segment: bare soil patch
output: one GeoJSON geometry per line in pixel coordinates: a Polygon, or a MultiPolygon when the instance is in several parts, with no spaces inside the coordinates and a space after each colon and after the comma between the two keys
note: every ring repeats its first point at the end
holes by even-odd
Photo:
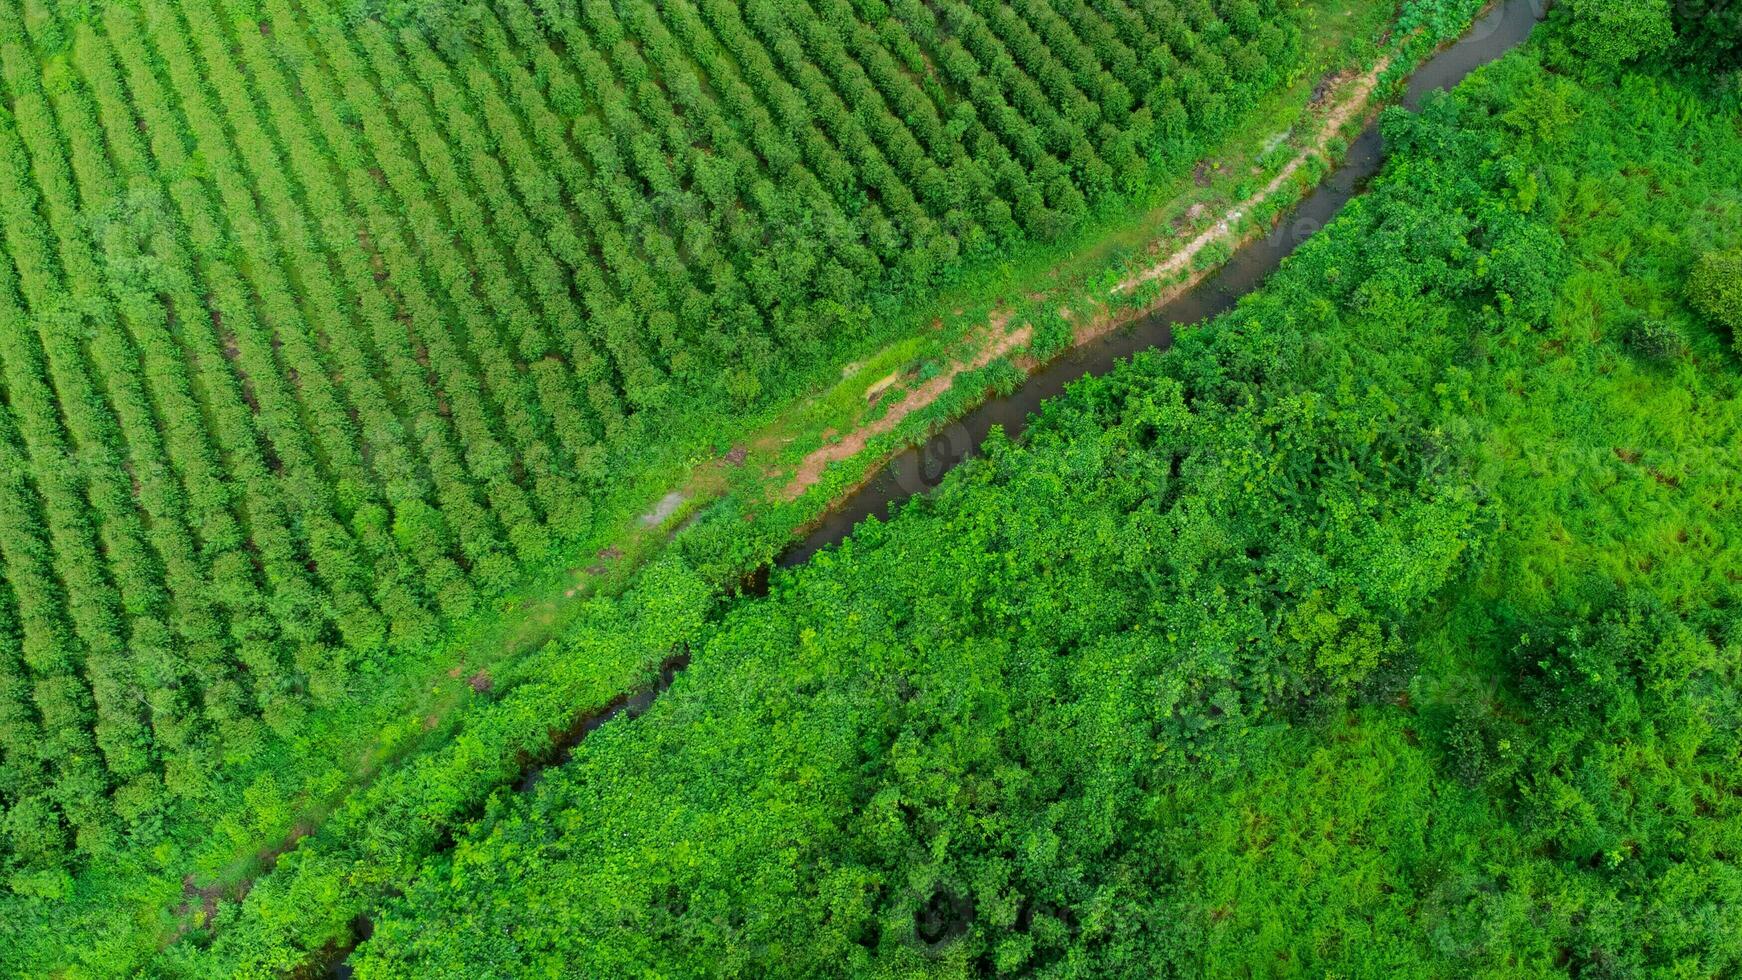
{"type": "Polygon", "coordinates": [[[851,458],[859,453],[873,437],[890,432],[906,417],[930,405],[949,390],[955,379],[963,372],[980,368],[1027,345],[1033,334],[1032,327],[1026,324],[1013,330],[1008,329],[1009,313],[1000,313],[987,325],[988,338],[971,359],[953,361],[945,370],[911,390],[901,401],[890,406],[882,416],[847,433],[839,441],[822,447],[807,455],[783,491],[785,499],[795,499],[819,480],[829,463],[851,458]]]}

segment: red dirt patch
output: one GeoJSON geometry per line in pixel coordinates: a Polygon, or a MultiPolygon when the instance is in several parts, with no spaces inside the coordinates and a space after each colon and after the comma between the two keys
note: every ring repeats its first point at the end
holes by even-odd
{"type": "Polygon", "coordinates": [[[795,499],[819,480],[829,463],[851,458],[859,453],[872,438],[893,430],[902,419],[931,404],[948,391],[957,376],[966,371],[980,368],[1026,345],[1032,337],[1032,327],[1026,324],[1014,330],[1006,330],[1009,314],[998,314],[989,325],[990,338],[970,361],[953,361],[947,369],[912,390],[898,403],[891,406],[883,416],[847,433],[838,441],[815,450],[802,461],[797,472],[784,489],[786,499],[795,499]]]}

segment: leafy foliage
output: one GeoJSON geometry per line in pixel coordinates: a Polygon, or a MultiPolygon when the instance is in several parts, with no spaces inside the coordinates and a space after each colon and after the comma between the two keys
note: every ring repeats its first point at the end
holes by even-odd
{"type": "Polygon", "coordinates": [[[1676,326],[1664,320],[1652,317],[1640,317],[1627,327],[1625,342],[1642,357],[1655,362],[1668,362],[1676,360],[1686,353],[1688,342],[1676,326]]]}
{"type": "Polygon", "coordinates": [[[1689,302],[1700,313],[1714,323],[1727,327],[1736,333],[1738,342],[1742,345],[1742,251],[1704,253],[1695,263],[1689,275],[1686,288],[1689,302]]]}
{"type": "Polygon", "coordinates": [[[1568,33],[1569,42],[1583,56],[1604,67],[1611,68],[1665,51],[1674,39],[1670,0],[1568,0],[1567,5],[1571,23],[1568,33]]]}

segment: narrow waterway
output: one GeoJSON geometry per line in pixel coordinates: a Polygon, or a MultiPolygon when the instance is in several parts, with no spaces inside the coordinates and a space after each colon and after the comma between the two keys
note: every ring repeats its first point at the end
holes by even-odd
{"type": "MultiPolygon", "coordinates": [[[[1075,379],[1108,371],[1121,359],[1150,348],[1167,349],[1176,325],[1195,323],[1230,309],[1240,297],[1258,286],[1299,244],[1324,227],[1381,167],[1384,147],[1376,126],[1369,126],[1350,147],[1342,164],[1262,238],[1245,245],[1216,272],[1178,298],[1126,326],[1064,354],[1035,373],[1016,392],[987,401],[928,440],[897,455],[864,486],[841,502],[813,531],[782,554],[777,564],[792,567],[845,538],[860,521],[873,514],[886,518],[895,504],[937,486],[949,470],[972,456],[995,424],[1013,438],[1024,429],[1029,414],[1075,379]]],[[[1411,76],[1402,103],[1414,109],[1428,93],[1453,87],[1474,69],[1493,61],[1523,41],[1543,15],[1550,0],[1505,0],[1477,21],[1460,41],[1436,54],[1411,76]]],[[[635,716],[646,710],[689,662],[687,652],[667,660],[652,683],[582,718],[559,738],[546,758],[529,765],[517,787],[529,791],[549,765],[563,763],[587,734],[620,715],[635,716]]],[[[351,978],[350,952],[373,931],[367,916],[352,926],[353,944],[333,951],[325,971],[328,977],[351,978]]],[[[765,568],[756,578],[766,582],[765,568]]]]}
{"type": "MultiPolygon", "coordinates": [[[[843,540],[861,520],[873,515],[886,519],[899,502],[937,486],[949,471],[974,454],[995,424],[1012,438],[1022,431],[1030,414],[1078,378],[1105,373],[1120,360],[1145,349],[1167,349],[1177,325],[1195,323],[1230,309],[1242,295],[1256,288],[1300,244],[1324,227],[1381,167],[1385,152],[1377,124],[1368,126],[1351,145],[1342,164],[1264,236],[1243,246],[1219,270],[1171,302],[1121,328],[1068,352],[1041,368],[1013,393],[988,400],[923,443],[898,454],[855,493],[841,501],[806,536],[782,554],[777,563],[786,567],[801,564],[819,551],[843,540]]],[[[1491,62],[1523,41],[1548,8],[1547,0],[1506,0],[1476,21],[1462,39],[1436,54],[1413,73],[1401,102],[1413,110],[1428,93],[1451,88],[1476,68],[1491,62]]]]}

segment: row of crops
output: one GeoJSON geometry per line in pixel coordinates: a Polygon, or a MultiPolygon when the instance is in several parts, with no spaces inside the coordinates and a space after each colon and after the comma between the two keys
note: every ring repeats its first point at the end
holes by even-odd
{"type": "Polygon", "coordinates": [[[1298,54],[1298,21],[1286,0],[503,0],[457,6],[458,33],[436,35],[400,18],[365,16],[342,0],[197,0],[96,3],[27,0],[0,5],[0,573],[0,785],[7,870],[27,874],[150,839],[166,817],[198,807],[331,706],[359,696],[406,651],[425,649],[560,543],[589,529],[590,501],[677,405],[755,406],[784,395],[794,372],[865,335],[872,296],[916,290],[1012,243],[1053,238],[1109,202],[1137,193],[1180,140],[1216,130],[1288,70],[1298,54]]]}

